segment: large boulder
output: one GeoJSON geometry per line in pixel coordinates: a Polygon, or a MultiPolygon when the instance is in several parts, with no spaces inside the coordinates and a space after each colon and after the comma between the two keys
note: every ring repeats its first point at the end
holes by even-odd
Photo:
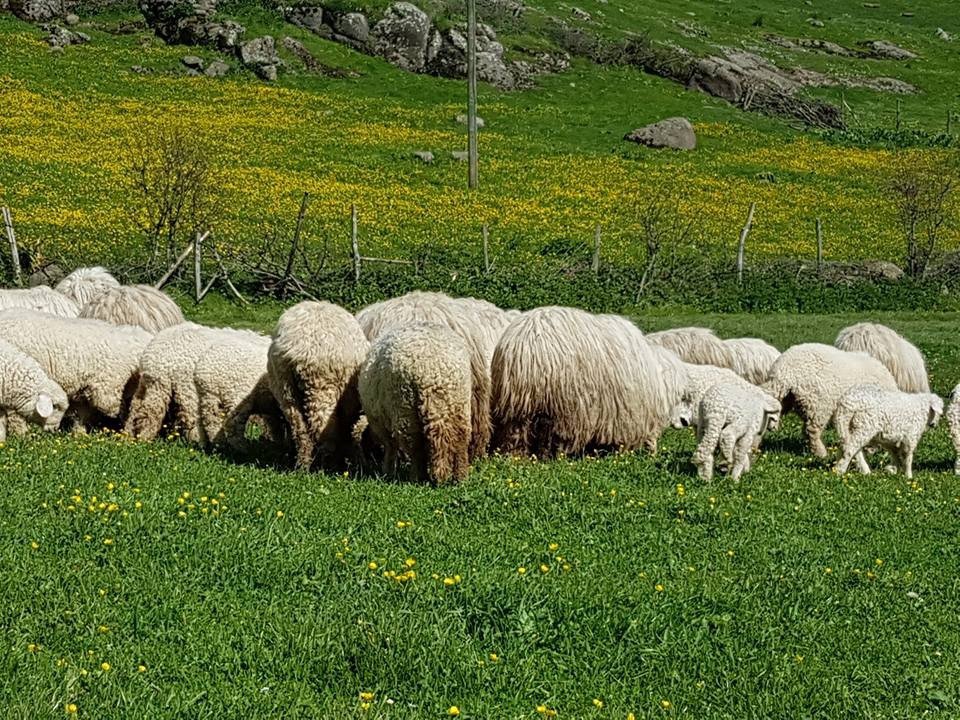
{"type": "Polygon", "coordinates": [[[320,6],[311,6],[303,5],[286,9],[285,15],[286,21],[315,33],[323,34],[325,18],[324,9],[320,6]]]}
{"type": "Polygon", "coordinates": [[[276,49],[274,38],[270,36],[264,36],[241,43],[237,49],[237,55],[242,64],[256,74],[262,79],[272,81],[276,79],[278,69],[282,62],[276,49]]]}
{"type": "Polygon", "coordinates": [[[396,2],[388,8],[384,16],[372,29],[372,33],[375,53],[399,68],[414,72],[423,72],[427,62],[427,50],[432,28],[432,24],[428,15],[419,8],[408,2],[396,2]]]}
{"type": "Polygon", "coordinates": [[[694,65],[693,72],[688,83],[688,87],[725,100],[734,104],[739,103],[743,95],[742,74],[736,66],[728,60],[717,57],[699,59],[694,65]]]}
{"type": "Polygon", "coordinates": [[[655,148],[668,148],[680,150],[691,150],[696,148],[696,137],[693,125],[684,117],[671,117],[635,130],[625,136],[625,140],[634,142],[655,148]]]}
{"type": "Polygon", "coordinates": [[[53,48],[63,48],[72,45],[86,43],[90,41],[90,37],[84,33],[67,29],[54,24],[44,28],[50,33],[46,39],[47,43],[53,48]]]}
{"type": "Polygon", "coordinates": [[[907,60],[914,59],[918,56],[914,53],[893,43],[882,40],[873,40],[860,43],[869,53],[871,57],[896,60],[907,60]]]}
{"type": "Polygon", "coordinates": [[[348,12],[336,17],[333,27],[336,33],[350,40],[354,41],[363,45],[367,45],[370,41],[370,28],[366,16],[358,12],[348,12]]]}
{"type": "MultiPolygon", "coordinates": [[[[490,26],[480,23],[477,28],[477,75],[480,80],[490,83],[502,89],[511,89],[516,85],[513,73],[503,60],[504,48],[498,41],[495,31],[490,26]]],[[[467,71],[467,43],[466,28],[461,26],[446,29],[438,33],[440,39],[439,48],[429,62],[427,69],[431,74],[452,78],[465,78],[467,71]]]]}
{"type": "Polygon", "coordinates": [[[64,0],[9,0],[9,10],[20,19],[32,22],[46,22],[62,16],[66,11],[64,0]]]}
{"type": "Polygon", "coordinates": [[[187,26],[201,24],[209,20],[216,11],[216,0],[139,0],[139,7],[149,27],[153,29],[156,34],[168,43],[177,43],[183,41],[182,36],[187,26]]]}

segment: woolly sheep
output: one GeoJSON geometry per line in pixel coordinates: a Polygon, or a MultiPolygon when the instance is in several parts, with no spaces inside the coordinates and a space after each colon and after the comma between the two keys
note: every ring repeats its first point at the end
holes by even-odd
{"type": "Polygon", "coordinates": [[[306,301],[289,308],[279,318],[270,347],[267,364],[269,385],[290,427],[297,450],[297,468],[310,469],[317,455],[325,458],[337,456],[351,444],[351,433],[360,416],[360,403],[357,391],[357,375],[370,345],[356,319],[341,307],[325,302],[306,301]]]}
{"type": "Polygon", "coordinates": [[[960,385],[956,385],[950,395],[949,402],[945,412],[949,431],[957,457],[955,463],[955,473],[960,475],[960,385]]]}
{"type": "Polygon", "coordinates": [[[759,388],[742,382],[715,384],[704,393],[699,409],[698,444],[693,460],[698,469],[698,476],[707,483],[713,478],[714,456],[719,444],[721,454],[731,468],[730,475],[734,481],[751,468],[751,454],[759,445],[760,440],[765,433],[778,425],[781,408],[778,400],[759,388]]]}
{"type": "Polygon", "coordinates": [[[70,412],[79,422],[79,429],[107,420],[112,421],[122,420],[138,376],[138,359],[149,341],[149,334],[138,328],[114,326],[97,320],[62,318],[30,310],[7,310],[0,313],[0,336],[34,359],[49,377],[60,385],[70,399],[70,412]]]}
{"type": "Polygon", "coordinates": [[[900,390],[911,393],[929,393],[930,389],[924,357],[917,348],[900,335],[890,328],[880,324],[864,322],[841,329],[834,344],[838,349],[855,352],[863,352],[877,359],[888,369],[895,379],[900,390]]]}
{"type": "Polygon", "coordinates": [[[24,309],[37,311],[60,317],[66,317],[73,318],[79,316],[80,308],[73,300],[45,285],[42,285],[27,289],[0,289],[0,310],[15,309],[24,309]]]}
{"type": "Polygon", "coordinates": [[[90,302],[94,297],[111,288],[117,287],[121,284],[102,266],[77,268],[56,285],[55,290],[68,297],[81,308],[90,302]]]}
{"type": "Polygon", "coordinates": [[[49,431],[57,430],[68,407],[68,398],[59,384],[51,380],[35,360],[4,340],[0,340],[0,442],[7,440],[8,420],[15,416],[25,422],[12,424],[11,431],[25,423],[37,424],[49,431]]]}
{"type": "Polygon", "coordinates": [[[679,400],[672,412],[671,424],[676,428],[691,426],[699,427],[699,410],[701,401],[706,391],[717,384],[753,386],[732,370],[709,365],[699,365],[683,363],[686,380],[679,400]]]}
{"type": "Polygon", "coordinates": [[[403,454],[410,460],[411,479],[438,483],[464,480],[469,471],[469,446],[471,431],[471,359],[463,339],[445,326],[416,323],[399,327],[384,334],[374,342],[361,368],[358,381],[359,395],[370,429],[384,447],[384,468],[387,473],[395,473],[399,454],[403,454]]]}
{"type": "Polygon", "coordinates": [[[157,333],[166,328],[181,324],[185,321],[181,310],[171,298],[161,291],[147,285],[130,285],[110,288],[100,293],[82,308],[80,317],[97,319],[120,325],[138,326],[153,334],[157,333]]]}
{"type": "Polygon", "coordinates": [[[770,369],[782,353],[762,339],[752,338],[735,338],[722,341],[730,354],[732,362],[731,369],[747,381],[755,385],[761,385],[767,380],[770,369]]]}
{"type": "Polygon", "coordinates": [[[875,443],[889,452],[894,462],[893,471],[900,470],[908,479],[912,479],[913,456],[924,430],[937,426],[944,409],[943,401],[939,396],[928,393],[907,393],[896,390],[887,390],[875,385],[863,384],[854,387],[847,391],[840,400],[836,410],[835,423],[844,453],[834,469],[844,475],[852,459],[856,458],[861,471],[869,475],[870,469],[863,454],[864,447],[875,443]]]}
{"type": "Polygon", "coordinates": [[[874,383],[887,390],[897,390],[896,382],[888,370],[877,360],[865,354],[844,351],[825,344],[807,343],[791,347],[774,363],[764,389],[783,403],[783,413],[794,408],[804,421],[806,433],[811,450],[817,457],[826,458],[827,452],[821,436],[833,417],[838,403],[843,394],[853,386],[866,383],[874,383]]]}
{"type": "Polygon", "coordinates": [[[687,363],[694,364],[706,364],[720,367],[731,368],[733,363],[730,351],[711,329],[696,327],[682,327],[648,334],[645,336],[648,342],[670,350],[687,363]]]}
{"type": "MultiPolygon", "coordinates": [[[[490,415],[490,365],[496,341],[501,331],[491,332],[489,328],[491,309],[498,310],[495,306],[472,298],[455,299],[441,293],[415,291],[402,296],[371,305],[360,311],[356,317],[368,340],[372,342],[385,332],[395,328],[414,323],[431,323],[447,326],[461,337],[467,345],[471,360],[472,390],[471,417],[472,427],[470,456],[472,460],[486,454],[490,441],[491,430],[490,415]]],[[[501,321],[506,324],[506,313],[501,321]]]]}
{"type": "Polygon", "coordinates": [[[663,355],[652,349],[638,328],[624,318],[612,315],[593,315],[579,309],[553,306],[535,309],[521,315],[505,330],[495,350],[492,369],[493,388],[494,446],[504,452],[551,455],[556,453],[577,454],[590,450],[645,447],[654,452],[661,430],[669,423],[671,410],[680,395],[682,381],[679,373],[664,366],[663,355]]]}

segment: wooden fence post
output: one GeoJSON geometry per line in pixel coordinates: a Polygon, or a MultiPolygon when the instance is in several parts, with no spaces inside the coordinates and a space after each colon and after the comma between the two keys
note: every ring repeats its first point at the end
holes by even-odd
{"type": "Polygon", "coordinates": [[[598,224],[595,229],[595,238],[594,249],[591,267],[593,272],[597,275],[599,273],[600,261],[601,234],[601,228],[598,224]]]}
{"type": "Polygon", "coordinates": [[[195,237],[193,254],[194,264],[194,275],[196,302],[199,303],[202,299],[204,295],[202,286],[201,253],[201,247],[202,241],[201,234],[198,230],[195,237]]]}
{"type": "Polygon", "coordinates": [[[485,274],[489,274],[491,269],[489,255],[489,233],[488,224],[484,223],[482,227],[483,250],[484,268],[485,274]]]}
{"type": "Polygon", "coordinates": [[[817,217],[816,220],[816,231],[817,253],[817,272],[818,276],[822,273],[823,255],[823,246],[822,223],[821,218],[817,217]]]}
{"type": "Polygon", "coordinates": [[[359,282],[361,271],[361,261],[358,240],[358,222],[356,204],[351,204],[351,234],[354,278],[355,282],[359,282]]]}
{"type": "Polygon", "coordinates": [[[901,124],[902,104],[900,99],[898,98],[896,102],[896,129],[898,132],[901,128],[901,124]]]}
{"type": "Polygon", "coordinates": [[[190,254],[194,252],[197,242],[201,243],[209,236],[209,230],[200,235],[197,241],[189,243],[185,249],[181,254],[174,262],[165,274],[153,285],[157,289],[161,289],[169,280],[190,254]]]}
{"type": "Polygon", "coordinates": [[[12,265],[15,283],[19,286],[22,285],[22,278],[18,247],[12,219],[11,211],[6,207],[2,207],[2,213],[7,237],[10,245],[12,265]]]}
{"type": "Polygon", "coordinates": [[[752,226],[756,203],[752,202],[750,206],[746,222],[740,234],[737,257],[737,272],[738,284],[742,284],[744,263],[744,256],[746,240],[752,226]]]}

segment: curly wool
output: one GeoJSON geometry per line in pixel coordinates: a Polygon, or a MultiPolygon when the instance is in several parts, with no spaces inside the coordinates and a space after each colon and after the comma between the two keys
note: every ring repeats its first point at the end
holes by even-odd
{"type": "Polygon", "coordinates": [[[130,394],[137,381],[140,355],[150,340],[149,334],[138,328],[116,326],[96,320],[57,317],[31,310],[7,310],[0,313],[0,336],[34,359],[49,377],[60,385],[70,400],[70,410],[84,427],[102,422],[121,420],[127,408],[130,394]]]}
{"type": "MultiPolygon", "coordinates": [[[[68,399],[62,387],[50,378],[33,358],[5,340],[0,340],[0,442],[6,441],[9,416],[16,415],[27,423],[36,424],[49,431],[57,430],[68,407],[68,399]]],[[[14,423],[15,428],[20,428],[24,423],[14,423]]]]}
{"type": "Polygon", "coordinates": [[[732,362],[731,369],[744,379],[755,385],[762,385],[768,378],[770,369],[782,353],[773,346],[761,339],[753,338],[735,338],[722,341],[730,354],[732,362]]]}
{"type": "Polygon", "coordinates": [[[907,393],[896,390],[887,390],[875,385],[864,384],[856,386],[847,391],[839,401],[835,415],[835,426],[840,437],[843,453],[835,471],[843,475],[855,457],[862,472],[869,475],[870,470],[862,451],[867,445],[876,444],[889,452],[896,466],[908,479],[912,479],[912,466],[915,450],[925,430],[936,426],[944,410],[943,401],[939,396],[929,393],[907,393]]]}
{"type": "Polygon", "coordinates": [[[357,390],[357,377],[370,345],[357,320],[346,310],[330,303],[307,301],[291,307],[282,314],[274,332],[267,363],[269,384],[291,429],[297,448],[297,468],[309,469],[316,459],[340,460],[352,445],[352,430],[360,416],[360,402],[357,390]]]}
{"type": "Polygon", "coordinates": [[[864,322],[841,329],[834,344],[839,349],[854,352],[863,352],[879,360],[891,373],[896,380],[900,390],[913,393],[930,393],[930,388],[924,356],[914,345],[890,328],[880,324],[864,322]]]}
{"type": "Polygon", "coordinates": [[[359,374],[358,391],[369,427],[384,448],[384,470],[394,474],[401,453],[410,461],[411,479],[439,483],[464,480],[469,472],[469,445],[471,433],[471,358],[463,339],[444,325],[418,324],[401,326],[384,334],[373,343],[359,374]]]}
{"type": "Polygon", "coordinates": [[[695,427],[699,426],[700,420],[699,412],[701,400],[706,392],[716,384],[753,386],[732,370],[709,365],[699,365],[683,363],[686,378],[680,398],[673,408],[671,419],[671,424],[676,428],[691,426],[695,427]]]}
{"type": "Polygon", "coordinates": [[[130,285],[110,288],[100,293],[82,308],[79,317],[97,319],[119,325],[138,326],[153,334],[157,333],[166,328],[184,323],[184,318],[179,307],[168,295],[148,285],[130,285]]]}
{"type": "Polygon", "coordinates": [[[45,285],[42,285],[27,289],[0,289],[0,310],[15,309],[21,309],[32,310],[59,317],[76,318],[80,312],[80,308],[73,300],[45,285]]]}
{"type": "Polygon", "coordinates": [[[840,399],[847,390],[859,384],[872,383],[889,390],[897,390],[896,381],[884,365],[877,360],[863,353],[843,351],[825,344],[808,343],[794,346],[786,350],[774,364],[763,388],[784,404],[784,413],[794,408],[804,421],[806,433],[811,449],[815,455],[822,458],[828,455],[821,438],[822,434],[831,421],[840,399]]]}
{"type": "Polygon", "coordinates": [[[681,391],[681,378],[647,342],[642,333],[626,319],[615,315],[594,315],[574,308],[545,306],[525,313],[508,326],[495,350],[492,368],[495,447],[505,452],[542,455],[579,454],[590,450],[645,447],[653,451],[681,391]]]}
{"type": "Polygon", "coordinates": [[[710,365],[727,368],[733,368],[733,359],[729,350],[711,329],[696,327],[684,327],[646,334],[646,338],[649,343],[661,346],[673,352],[686,363],[710,365]]]}
{"type": "Polygon", "coordinates": [[[77,268],[56,285],[55,290],[68,297],[81,308],[94,298],[110,288],[118,287],[120,283],[102,266],[77,268]]]}
{"type": "Polygon", "coordinates": [[[949,399],[949,403],[946,409],[945,414],[951,439],[957,456],[955,463],[955,474],[960,475],[960,383],[951,392],[949,399]]]}

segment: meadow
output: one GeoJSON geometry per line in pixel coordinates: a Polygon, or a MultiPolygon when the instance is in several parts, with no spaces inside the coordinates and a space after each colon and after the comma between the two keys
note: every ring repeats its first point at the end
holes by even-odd
{"type": "MultiPolygon", "coordinates": [[[[959,710],[960,590],[955,575],[960,506],[949,438],[942,427],[923,439],[914,482],[880,473],[840,477],[802,451],[799,423],[789,422],[768,440],[755,468],[737,485],[722,477],[704,486],[688,461],[695,441],[688,432],[668,431],[658,456],[635,454],[546,462],[500,458],[481,462],[462,486],[437,488],[398,484],[383,478],[309,474],[202,454],[173,439],[147,445],[105,433],[79,437],[33,435],[0,448],[0,466],[11,482],[0,503],[0,622],[6,641],[0,651],[0,708],[4,717],[313,717],[636,718],[917,717],[959,710]]],[[[829,341],[853,316],[724,315],[638,317],[650,329],[692,322],[717,326],[723,335],[759,334],[782,346],[805,340],[829,341]]],[[[945,394],[960,375],[955,314],[895,313],[875,316],[906,334],[929,356],[936,391],[945,394]]],[[[223,304],[203,306],[196,319],[266,328],[277,307],[238,310],[223,304]]]]}

